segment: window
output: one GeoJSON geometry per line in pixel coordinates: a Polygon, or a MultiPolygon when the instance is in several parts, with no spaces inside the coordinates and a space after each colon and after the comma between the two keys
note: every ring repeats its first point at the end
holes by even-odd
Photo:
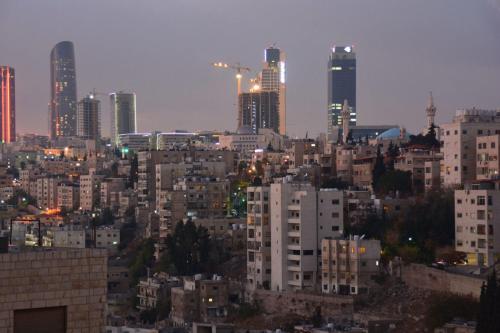
{"type": "Polygon", "coordinates": [[[312,255],[314,254],[314,250],[303,250],[303,255],[312,255]]]}
{"type": "Polygon", "coordinates": [[[477,210],[477,219],[480,220],[485,220],[486,216],[485,211],[483,210],[477,210]]]}
{"type": "Polygon", "coordinates": [[[486,202],[484,201],[486,201],[484,196],[477,196],[477,205],[479,205],[484,206],[486,202]]]}
{"type": "Polygon", "coordinates": [[[339,204],[339,200],[338,199],[334,199],[333,201],[332,199],[332,204],[334,205],[338,205],[339,204]]]}
{"type": "Polygon", "coordinates": [[[337,212],[332,212],[332,218],[339,218],[339,213],[337,212]]]}

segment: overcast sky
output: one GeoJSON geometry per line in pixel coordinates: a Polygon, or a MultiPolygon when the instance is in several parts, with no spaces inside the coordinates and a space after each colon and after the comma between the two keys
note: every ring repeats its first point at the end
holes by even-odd
{"type": "MultiPolygon", "coordinates": [[[[500,0],[187,0],[0,0],[0,64],[13,66],[16,71],[17,132],[47,133],[49,90],[49,52],[58,41],[69,40],[75,43],[78,95],[79,99],[93,89],[106,93],[118,90],[129,90],[137,93],[139,131],[184,129],[191,130],[207,129],[234,130],[236,125],[236,86],[233,73],[214,70],[209,64],[214,61],[239,62],[256,70],[262,65],[263,49],[274,43],[287,53],[287,90],[288,132],[293,135],[315,134],[326,131],[326,68],[330,49],[333,45],[354,44],[358,60],[358,84],[357,99],[359,124],[400,124],[415,132],[424,126],[428,92],[433,90],[438,110],[437,122],[449,121],[458,107],[500,108],[500,0]]],[[[103,104],[102,125],[105,135],[109,132],[109,100],[101,96],[103,104]]]]}

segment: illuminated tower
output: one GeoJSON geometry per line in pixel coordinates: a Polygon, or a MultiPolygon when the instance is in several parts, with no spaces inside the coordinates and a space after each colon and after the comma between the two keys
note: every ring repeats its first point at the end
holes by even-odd
{"type": "Polygon", "coordinates": [[[111,132],[111,137],[112,141],[115,145],[119,144],[119,135],[122,134],[136,133],[137,129],[136,110],[136,97],[135,93],[126,93],[121,91],[110,94],[111,112],[112,117],[111,122],[112,127],[111,132]]]}
{"type": "Polygon", "coordinates": [[[279,104],[279,134],[283,135],[286,134],[286,76],[285,53],[278,48],[270,47],[265,50],[264,68],[262,70],[259,77],[260,85],[260,89],[265,92],[275,92],[278,94],[279,104]]]}
{"type": "Polygon", "coordinates": [[[76,126],[76,121],[77,95],[74,47],[72,42],[68,41],[64,41],[55,45],[50,55],[51,100],[49,105],[50,115],[50,137],[53,139],[59,136],[75,136],[77,131],[76,126]]]}
{"type": "Polygon", "coordinates": [[[77,135],[83,139],[96,140],[100,139],[101,134],[100,131],[100,101],[96,99],[93,94],[90,94],[78,102],[77,111],[77,135]]]}
{"type": "Polygon", "coordinates": [[[350,117],[349,121],[351,126],[355,126],[357,121],[356,102],[356,56],[351,45],[343,47],[334,47],[330,56],[328,64],[328,133],[331,134],[334,127],[339,127],[342,123],[342,118],[341,113],[344,101],[347,100],[350,107],[350,117]]]}
{"type": "Polygon", "coordinates": [[[435,125],[434,121],[436,113],[436,109],[437,110],[434,104],[434,102],[432,92],[430,92],[429,100],[429,104],[427,108],[426,107],[427,125],[427,129],[429,129],[434,123],[435,125]]]}
{"type": "Polygon", "coordinates": [[[14,142],[16,138],[15,127],[15,74],[13,68],[6,66],[0,66],[0,109],[1,117],[0,134],[2,143],[7,143],[14,142]]]}

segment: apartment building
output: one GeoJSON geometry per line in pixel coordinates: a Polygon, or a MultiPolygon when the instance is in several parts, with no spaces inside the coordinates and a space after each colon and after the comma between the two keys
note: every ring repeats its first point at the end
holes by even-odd
{"type": "Polygon", "coordinates": [[[455,246],[456,250],[467,254],[468,265],[492,266],[500,257],[500,182],[496,181],[491,181],[467,185],[465,190],[455,190],[455,246]]]}
{"type": "Polygon", "coordinates": [[[457,110],[452,123],[441,125],[442,152],[444,157],[442,175],[444,186],[453,187],[476,180],[477,154],[477,145],[476,138],[485,135],[489,135],[500,134],[500,111],[483,110],[473,109],[457,110]]]}
{"type": "Polygon", "coordinates": [[[69,211],[79,208],[79,202],[80,188],[78,183],[74,183],[69,181],[61,181],[57,187],[57,205],[59,209],[63,208],[69,211]]]}
{"type": "Polygon", "coordinates": [[[380,240],[368,240],[355,236],[348,239],[322,239],[322,293],[333,293],[346,295],[353,294],[367,294],[373,281],[371,278],[379,272],[379,264],[381,248],[380,240]]]}
{"type": "Polygon", "coordinates": [[[478,136],[476,140],[477,154],[477,162],[476,167],[478,180],[493,179],[498,179],[500,175],[499,173],[500,169],[500,137],[499,133],[494,135],[478,136]]]}
{"type": "Polygon", "coordinates": [[[96,175],[92,173],[88,175],[80,175],[80,209],[86,211],[91,211],[95,209],[96,203],[100,198],[100,183],[104,177],[100,175],[96,175]]]}
{"type": "Polygon", "coordinates": [[[249,290],[254,290],[259,288],[270,289],[271,281],[271,235],[270,212],[270,186],[260,186],[258,187],[248,187],[247,190],[247,286],[249,290]]]}
{"type": "Polygon", "coordinates": [[[311,185],[307,183],[293,183],[288,179],[284,179],[279,183],[271,184],[270,189],[271,239],[271,289],[276,291],[291,290],[316,289],[321,262],[321,240],[325,238],[336,238],[343,234],[343,192],[338,190],[326,189],[317,190],[311,185]]]}
{"type": "Polygon", "coordinates": [[[38,206],[42,209],[53,209],[57,208],[58,204],[58,185],[61,180],[60,178],[49,176],[37,178],[36,185],[36,197],[38,206]]]}

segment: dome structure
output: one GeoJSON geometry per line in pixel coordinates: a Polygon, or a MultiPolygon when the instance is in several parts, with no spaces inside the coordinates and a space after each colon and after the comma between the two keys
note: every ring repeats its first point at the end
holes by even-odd
{"type": "MultiPolygon", "coordinates": [[[[397,127],[395,127],[385,131],[379,135],[378,135],[376,139],[379,140],[401,139],[401,128],[397,127]]],[[[409,140],[410,138],[410,134],[405,131],[404,132],[404,139],[409,140]]]]}

